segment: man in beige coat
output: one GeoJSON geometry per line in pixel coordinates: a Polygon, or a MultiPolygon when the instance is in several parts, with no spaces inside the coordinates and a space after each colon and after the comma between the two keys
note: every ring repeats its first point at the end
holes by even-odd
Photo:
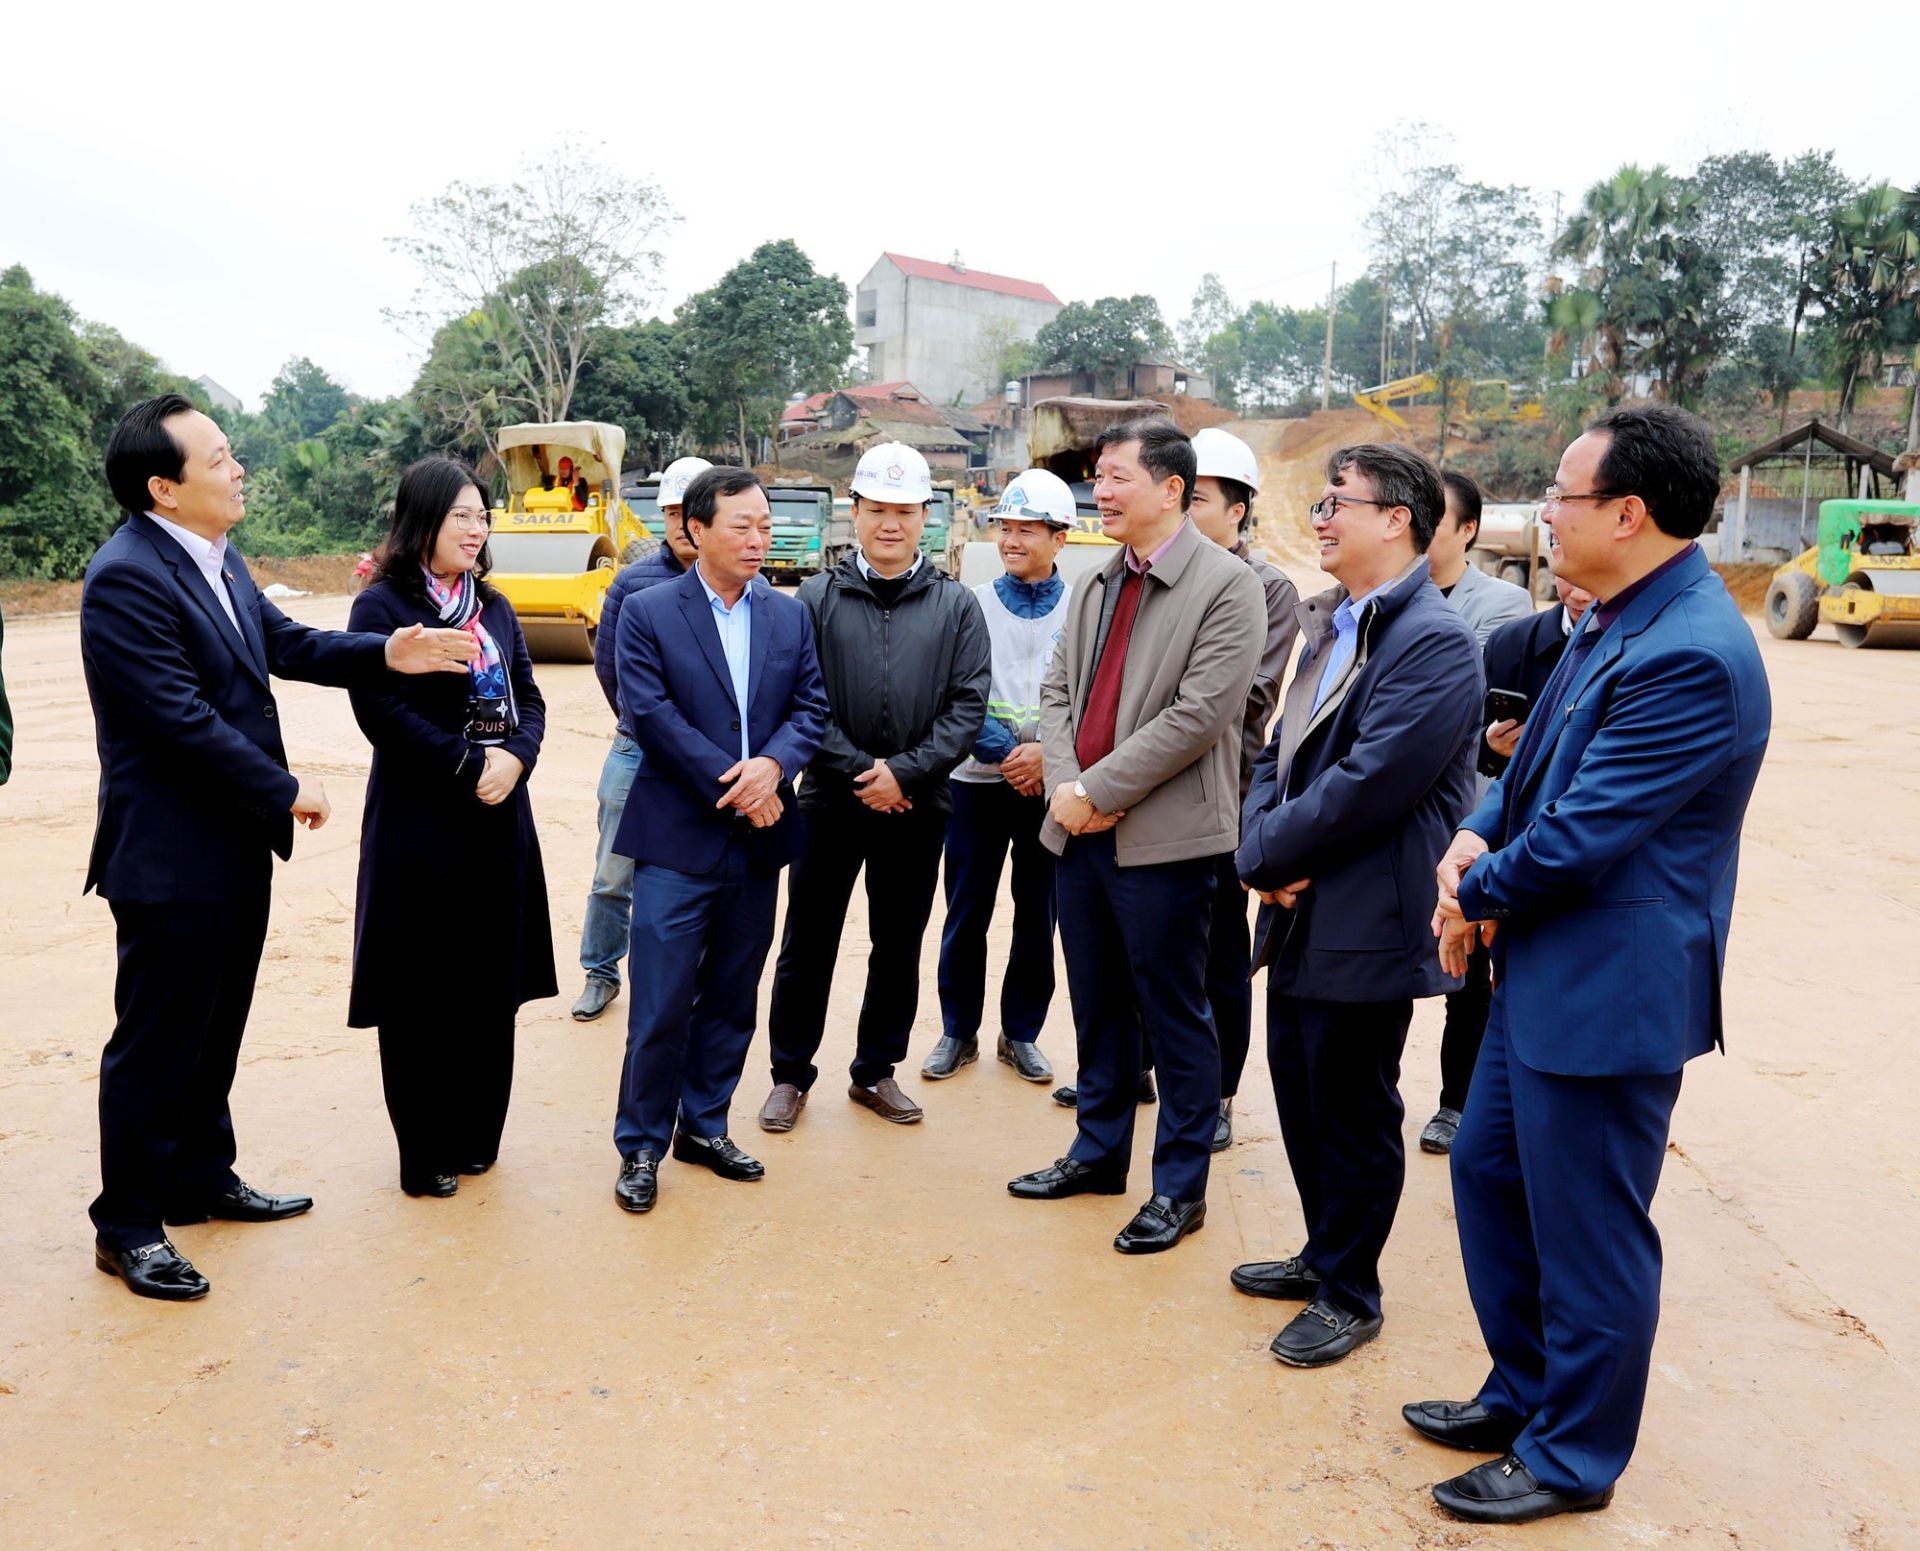
{"type": "Polygon", "coordinates": [[[1074,590],[1062,639],[1041,689],[1041,737],[1049,811],[1041,839],[1060,859],[1056,876],[1060,926],[1078,1043],[1078,1132],[1067,1158],[1009,1183],[1015,1196],[1042,1199],[1126,1191],[1145,1024],[1151,1028],[1162,1093],[1150,1198],[1114,1242],[1123,1254],[1168,1250],[1204,1222],[1209,1156],[1220,1100],[1220,1052],[1204,989],[1216,860],[1238,842],[1241,722],[1266,635],[1265,596],[1251,568],[1205,539],[1187,518],[1197,468],[1192,444],[1169,422],[1148,419],[1109,427],[1097,443],[1095,498],[1105,532],[1123,546],[1098,575],[1074,590]]]}

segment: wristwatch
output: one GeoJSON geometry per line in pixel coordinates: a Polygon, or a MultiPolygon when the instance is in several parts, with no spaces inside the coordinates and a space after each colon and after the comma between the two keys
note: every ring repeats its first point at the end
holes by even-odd
{"type": "Polygon", "coordinates": [[[1089,806],[1093,806],[1092,801],[1082,781],[1076,780],[1073,784],[1072,789],[1073,795],[1083,801],[1087,802],[1089,806]]]}

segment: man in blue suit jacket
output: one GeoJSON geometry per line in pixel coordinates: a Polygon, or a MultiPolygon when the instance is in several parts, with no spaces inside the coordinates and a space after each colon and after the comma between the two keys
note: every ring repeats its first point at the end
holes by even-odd
{"type": "Polygon", "coordinates": [[[110,901],[118,932],[117,1024],[103,1055],[99,1092],[102,1190],[90,1209],[96,1229],[96,1264],[140,1295],[178,1302],[205,1296],[210,1284],[168,1241],[163,1223],[277,1220],[309,1209],[310,1198],[265,1196],[238,1180],[228,1099],[266,932],[273,855],[290,856],[295,819],[317,829],[331,811],[322,788],[289,774],[270,677],[348,686],[394,671],[462,671],[476,648],[463,631],[408,629],[389,635],[311,631],[262,598],[227,534],[244,516],[244,473],[217,424],[175,393],[137,404],[116,428],[105,457],[109,486],[128,517],[89,563],[81,601],[81,647],[101,766],[97,825],[85,887],[110,901]]]}
{"type": "Polygon", "coordinates": [[[1546,505],[1555,574],[1599,599],[1569,643],[1505,773],[1466,822],[1439,868],[1441,959],[1451,969],[1463,962],[1476,927],[1495,952],[1496,996],[1451,1163],[1467,1282],[1494,1367],[1473,1402],[1426,1401],[1403,1408],[1409,1424],[1436,1441],[1503,1456],[1433,1488],[1442,1507],[1473,1522],[1516,1522],[1605,1507],[1635,1445],[1658,1314],[1661,1244],[1649,1216],[1685,1062],[1722,1043],[1720,988],[1743,817],[1768,740],[1771,697],[1752,633],[1694,542],[1712,513],[1720,470],[1707,428],[1679,409],[1657,406],[1611,413],[1566,449],[1546,505]]]}
{"type": "Polygon", "coordinates": [[[1319,1367],[1340,1360],[1379,1332],[1382,1321],[1379,1263],[1402,1193],[1405,1160],[1397,1076],[1415,1000],[1458,986],[1442,975],[1431,950],[1426,880],[1471,797],[1481,691],[1480,657],[1471,630],[1433,585],[1425,552],[1445,505],[1438,473],[1424,457],[1403,446],[1360,445],[1335,452],[1312,520],[1324,567],[1340,584],[1300,608],[1305,646],[1272,741],[1259,759],[1243,813],[1237,872],[1263,898],[1253,967],[1268,964],[1268,1049],[1278,1114],[1308,1233],[1297,1256],[1239,1266],[1231,1279],[1241,1292],[1307,1304],[1273,1341],[1273,1355],[1294,1367],[1319,1367]]]}
{"type": "Polygon", "coordinates": [[[645,1213],[656,1203],[658,1165],[666,1152],[733,1180],[757,1180],[765,1171],[727,1136],[727,1112],[754,1031],[758,984],[774,932],[779,869],[793,861],[802,844],[791,782],[819,749],[829,714],[809,612],[760,578],[773,527],[766,491],[750,472],[725,466],[701,473],[687,489],[682,516],[699,557],[685,576],[630,596],[620,613],[617,644],[618,693],[643,756],[615,841],[615,850],[633,859],[632,962],[650,965],[631,987],[628,1043],[614,1131],[623,1166],[614,1192],[623,1209],[645,1213]]]}

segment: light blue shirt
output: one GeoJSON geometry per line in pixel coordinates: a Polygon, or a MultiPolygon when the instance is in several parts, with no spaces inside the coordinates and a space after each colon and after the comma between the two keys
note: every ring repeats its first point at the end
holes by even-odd
{"type": "Polygon", "coordinates": [[[1398,583],[1403,577],[1397,576],[1356,600],[1349,597],[1336,607],[1332,620],[1334,638],[1331,650],[1317,686],[1313,709],[1317,712],[1356,653],[1359,626],[1375,599],[1398,583]]]}
{"type": "Polygon", "coordinates": [[[748,706],[751,639],[751,583],[730,610],[710,585],[696,562],[695,571],[709,599],[723,652],[726,659],[739,713],[740,739],[740,759],[749,759],[748,706]]]}

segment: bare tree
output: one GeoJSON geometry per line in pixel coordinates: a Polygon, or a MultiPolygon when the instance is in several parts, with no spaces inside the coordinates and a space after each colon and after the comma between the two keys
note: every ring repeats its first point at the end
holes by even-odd
{"type": "Polygon", "coordinates": [[[519,405],[532,419],[565,421],[593,328],[629,321],[639,307],[657,296],[660,256],[653,244],[678,220],[658,186],[620,174],[578,142],[569,140],[526,167],[519,179],[503,186],[454,182],[443,194],[411,207],[412,233],[388,241],[418,267],[421,279],[410,309],[388,313],[389,319],[423,340],[433,339],[450,318],[479,318],[472,342],[492,377],[512,387],[497,399],[519,405]]]}

